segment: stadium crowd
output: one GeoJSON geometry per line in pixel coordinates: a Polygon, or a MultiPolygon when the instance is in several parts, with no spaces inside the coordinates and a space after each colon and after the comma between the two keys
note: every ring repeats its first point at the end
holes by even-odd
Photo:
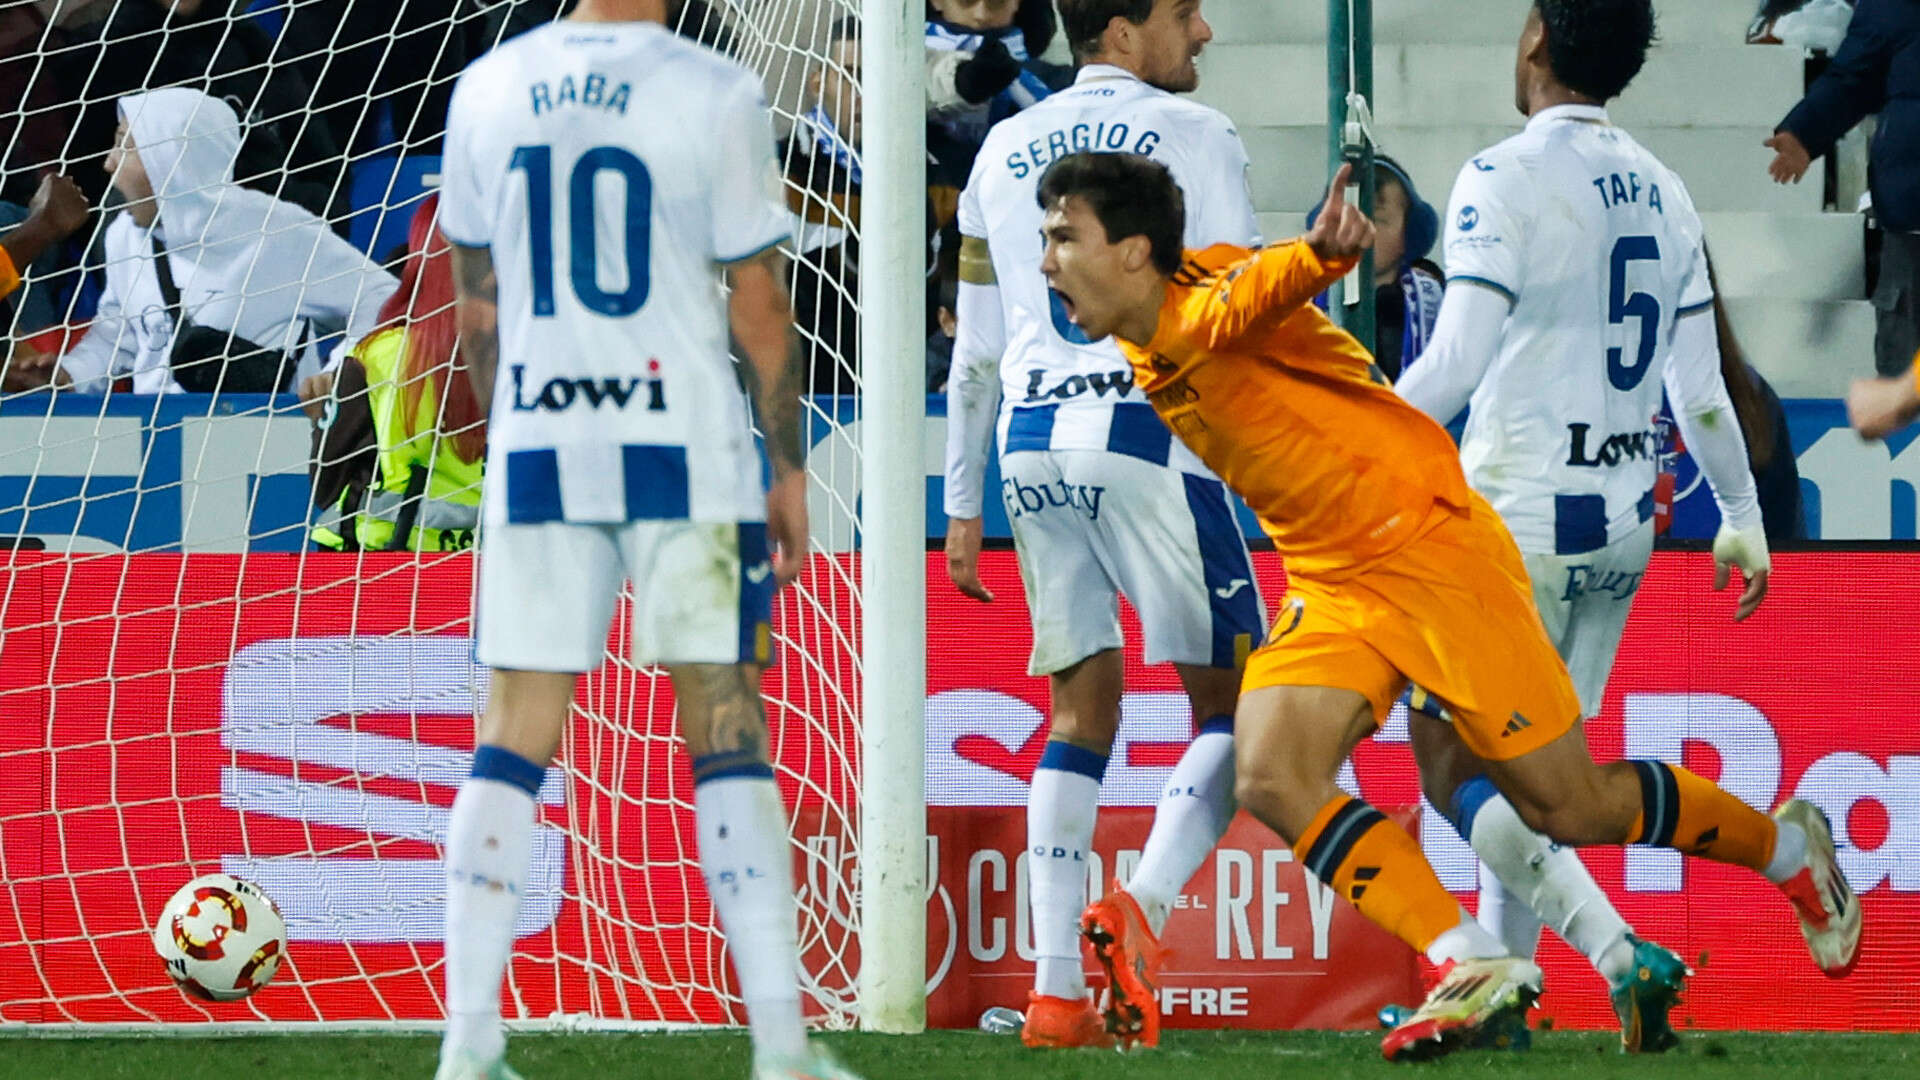
{"type": "MultiPolygon", "coordinates": [[[[7,393],[56,385],[80,392],[297,391],[317,422],[337,414],[336,382],[370,332],[396,329],[414,312],[424,246],[422,195],[432,185],[452,77],[498,42],[561,15],[564,0],[389,4],[358,0],[39,0],[0,11],[0,86],[24,106],[0,119],[1,287],[11,294],[7,393]],[[210,153],[166,156],[164,176],[141,150],[142,136],[161,142],[184,132],[210,153]]],[[[1878,369],[1883,376],[1904,371],[1920,341],[1920,223],[1908,219],[1920,166],[1914,129],[1920,23],[1909,4],[1861,0],[1843,39],[1834,42],[1841,0],[1772,0],[1760,10],[1750,37],[1805,34],[1834,57],[1770,141],[1775,179],[1795,182],[1855,124],[1878,112],[1871,176],[1880,245],[1869,275],[1879,319],[1878,369]]],[[[1072,82],[1072,66],[1052,63],[1060,23],[1051,0],[929,0],[927,6],[928,138],[926,388],[943,393],[952,354],[960,243],[954,218],[976,154],[990,127],[1072,82]]],[[[858,228],[861,170],[859,22],[848,16],[827,27],[781,147],[795,220],[793,303],[816,394],[853,394],[860,388],[858,228]]],[[[1381,368],[1395,377],[1431,337],[1445,278],[1430,256],[1440,224],[1410,171],[1384,155],[1376,167],[1380,248],[1376,280],[1381,368]]],[[[1722,315],[1727,373],[1769,501],[1769,532],[1777,538],[1804,535],[1779,398],[1742,356],[1722,315]]],[[[324,429],[314,438],[325,506],[386,482],[367,472],[367,445],[352,453],[324,429]]],[[[443,389],[432,427],[460,445],[454,459],[476,464],[484,424],[446,396],[457,360],[449,351],[436,368],[406,371],[443,389]]],[[[679,31],[723,52],[739,51],[725,3],[679,0],[669,6],[679,31]]],[[[336,522],[319,537],[353,546],[358,529],[336,522]]],[[[435,439],[415,455],[426,473],[444,449],[435,439]]],[[[364,395],[370,371],[358,371],[352,384],[364,395]]],[[[383,542],[419,543],[407,529],[383,542]]]]}

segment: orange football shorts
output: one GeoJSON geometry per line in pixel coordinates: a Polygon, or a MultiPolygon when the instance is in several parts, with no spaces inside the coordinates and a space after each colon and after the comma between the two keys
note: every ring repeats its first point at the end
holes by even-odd
{"type": "Polygon", "coordinates": [[[1404,549],[1352,577],[1330,583],[1294,576],[1265,643],[1247,659],[1243,691],[1279,686],[1314,686],[1354,690],[1369,699],[1378,725],[1411,681],[1446,705],[1465,744],[1484,760],[1509,760],[1539,748],[1569,731],[1582,714],[1575,688],[1540,619],[1520,553],[1496,511],[1476,492],[1466,512],[1437,508],[1438,523],[1404,549]]]}

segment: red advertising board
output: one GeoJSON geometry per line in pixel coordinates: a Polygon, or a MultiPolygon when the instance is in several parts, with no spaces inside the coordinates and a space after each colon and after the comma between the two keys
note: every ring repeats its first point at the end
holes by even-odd
{"type": "MultiPolygon", "coordinates": [[[[485,679],[469,658],[470,563],[463,557],[123,556],[64,559],[18,555],[0,574],[0,1021],[437,1018],[439,837],[471,743],[471,716],[485,679]],[[190,1004],[169,986],[145,939],[150,918],[180,882],[221,867],[265,882],[287,910],[295,939],[279,981],[244,1004],[190,1004]]],[[[1643,588],[1602,717],[1591,726],[1596,755],[1680,759],[1762,807],[1796,793],[1825,807],[1843,837],[1843,867],[1866,898],[1867,950],[1853,978],[1831,983],[1812,969],[1783,899],[1751,875],[1648,850],[1587,852],[1589,864],[1635,926],[1696,962],[1683,1022],[1718,1028],[1912,1028],[1920,1025],[1920,727],[1913,724],[1920,591],[1909,554],[1822,553],[1778,556],[1773,595],[1756,619],[1735,627],[1704,555],[1660,554],[1643,588]]],[[[583,688],[564,761],[547,788],[509,997],[518,1016],[582,1013],[641,1020],[714,1021],[732,1017],[726,959],[691,858],[688,784],[665,680],[611,663],[583,688]]],[[[930,557],[928,742],[930,1014],[939,1025],[968,1026],[988,1004],[1020,1005],[1025,993],[1021,804],[1045,733],[1045,683],[1024,675],[1027,628],[1012,554],[988,553],[984,573],[1000,600],[983,606],[956,596],[930,557]]],[[[1415,960],[1306,878],[1267,832],[1244,816],[1192,882],[1170,926],[1169,1024],[1176,1026],[1363,1025],[1378,1002],[1415,993],[1415,960]]],[[[797,806],[803,949],[819,974],[816,1001],[844,1002],[858,958],[843,919],[858,883],[846,827],[857,785],[857,640],[846,563],[822,559],[812,568],[813,596],[783,600],[781,630],[800,649],[768,681],[785,796],[797,806]]],[[[1172,673],[1130,666],[1123,732],[1103,788],[1100,879],[1125,869],[1189,722],[1172,673]]],[[[1391,724],[1361,749],[1344,781],[1379,806],[1402,809],[1450,888],[1471,895],[1472,857],[1435,815],[1414,813],[1419,797],[1402,725],[1391,724]]],[[[1612,1024],[1598,978],[1558,942],[1547,943],[1547,1012],[1565,1027],[1612,1024]]],[[[1269,604],[1278,599],[1279,567],[1261,560],[1269,604]]]]}

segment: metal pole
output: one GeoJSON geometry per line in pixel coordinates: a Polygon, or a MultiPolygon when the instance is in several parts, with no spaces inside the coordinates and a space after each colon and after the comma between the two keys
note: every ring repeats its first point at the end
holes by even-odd
{"type": "Polygon", "coordinates": [[[923,0],[865,0],[862,42],[863,181],[860,220],[860,283],[862,394],[860,405],[860,517],[862,741],[860,819],[860,962],[858,986],[863,1025],[869,1032],[916,1033],[925,1029],[926,890],[926,820],[924,790],[924,714],[926,685],[925,406],[924,376],[926,235],[925,94],[925,11],[923,0]]]}
{"type": "MultiPolygon", "coordinates": [[[[1329,25],[1328,55],[1329,178],[1344,161],[1352,161],[1359,188],[1358,205],[1371,216],[1375,203],[1374,149],[1370,136],[1364,135],[1356,142],[1348,141],[1347,122],[1357,119],[1348,109],[1348,93],[1358,93],[1371,107],[1374,101],[1372,0],[1328,0],[1329,25]]],[[[1335,285],[1328,296],[1334,320],[1350,332],[1372,354],[1376,347],[1377,312],[1373,252],[1366,252],[1355,274],[1335,285]],[[1353,284],[1353,295],[1348,294],[1349,283],[1353,284]]]]}

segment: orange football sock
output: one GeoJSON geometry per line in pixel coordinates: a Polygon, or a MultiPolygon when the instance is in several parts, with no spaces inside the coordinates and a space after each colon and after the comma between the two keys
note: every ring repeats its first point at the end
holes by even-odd
{"type": "Polygon", "coordinates": [[[1682,767],[1655,761],[1632,761],[1641,781],[1642,808],[1630,833],[1633,843],[1672,848],[1688,854],[1764,872],[1771,858],[1777,836],[1777,826],[1773,820],[1712,783],[1682,767]]]}
{"type": "Polygon", "coordinates": [[[1307,870],[1355,905],[1361,913],[1423,954],[1442,933],[1458,926],[1463,915],[1459,903],[1442,887],[1414,838],[1367,803],[1343,795],[1324,805],[1293,848],[1307,870]]]}

